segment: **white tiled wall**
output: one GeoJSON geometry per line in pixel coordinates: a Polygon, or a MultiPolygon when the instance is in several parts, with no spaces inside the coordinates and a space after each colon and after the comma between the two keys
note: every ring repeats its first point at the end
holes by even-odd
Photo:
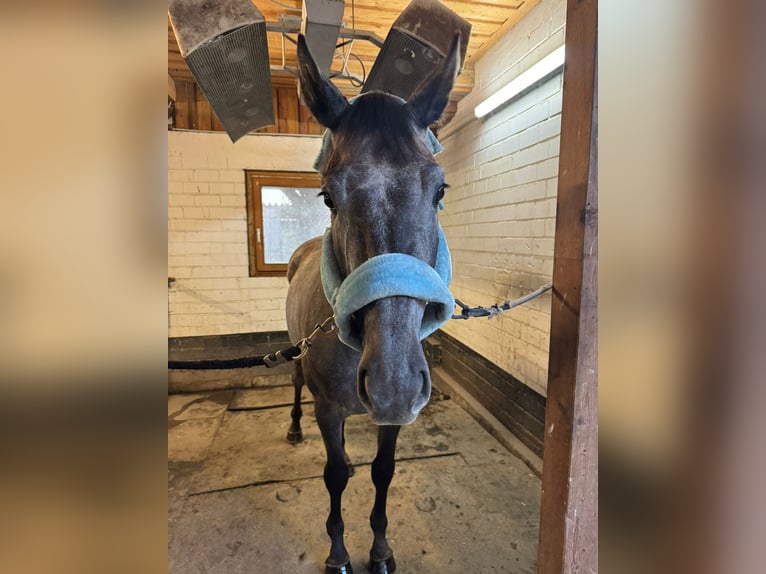
{"type": "Polygon", "coordinates": [[[168,137],[168,276],[177,279],[169,288],[169,337],[286,330],[284,307],[287,283],[284,277],[248,277],[247,225],[244,170],[310,171],[321,144],[320,136],[248,135],[233,145],[224,132],[169,131],[168,137]]]}
{"type": "MultiPolygon", "coordinates": [[[[564,0],[542,0],[516,27],[511,30],[476,63],[476,88],[458,104],[458,113],[438,135],[445,150],[437,159],[444,168],[449,185],[441,220],[452,252],[454,273],[452,289],[455,296],[471,306],[488,305],[522,296],[551,280],[552,275],[559,144],[563,76],[558,74],[481,121],[473,116],[474,107],[509,81],[564,43],[565,4],[564,0]]],[[[514,309],[499,318],[449,322],[443,330],[544,395],[546,386],[550,321],[550,293],[514,309]]]]}

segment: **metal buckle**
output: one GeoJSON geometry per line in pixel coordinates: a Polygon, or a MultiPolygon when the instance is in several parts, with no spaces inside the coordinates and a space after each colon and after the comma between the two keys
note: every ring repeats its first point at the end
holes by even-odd
{"type": "MultiPolygon", "coordinates": [[[[283,356],[278,352],[276,353],[283,361],[300,359],[306,355],[311,345],[311,341],[321,332],[326,334],[331,333],[337,328],[334,322],[334,316],[330,316],[321,323],[316,324],[311,334],[297,342],[296,345],[300,350],[299,354],[289,359],[283,356]]],[[[267,363],[267,357],[264,357],[264,363],[268,366],[272,366],[277,363],[267,363]]]]}
{"type": "Polygon", "coordinates": [[[282,354],[280,350],[275,353],[263,356],[264,365],[268,368],[274,367],[275,366],[286,361],[285,357],[282,354]]]}
{"type": "Polygon", "coordinates": [[[295,356],[293,360],[297,360],[301,358],[306,355],[311,345],[310,341],[307,339],[303,339],[298,342],[297,346],[301,349],[299,354],[295,356]]]}

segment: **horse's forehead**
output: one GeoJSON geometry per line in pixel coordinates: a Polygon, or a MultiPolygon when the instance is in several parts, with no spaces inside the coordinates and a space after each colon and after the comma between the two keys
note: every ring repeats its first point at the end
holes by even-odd
{"type": "Polygon", "coordinates": [[[341,164],[355,162],[405,164],[415,160],[433,158],[429,148],[427,131],[417,126],[412,114],[401,99],[391,95],[378,92],[369,92],[355,98],[344,113],[337,131],[333,133],[332,142],[333,150],[341,164]]]}
{"type": "Polygon", "coordinates": [[[433,154],[429,151],[424,138],[414,130],[389,130],[385,129],[375,130],[367,130],[351,129],[346,131],[343,137],[335,144],[340,155],[349,163],[404,164],[429,162],[432,158],[433,154]]]}
{"type": "Polygon", "coordinates": [[[438,179],[441,175],[441,169],[434,160],[417,159],[404,164],[386,161],[379,156],[366,161],[360,158],[340,168],[333,179],[336,184],[350,190],[361,188],[378,189],[386,189],[419,186],[426,184],[432,179],[438,179]]]}

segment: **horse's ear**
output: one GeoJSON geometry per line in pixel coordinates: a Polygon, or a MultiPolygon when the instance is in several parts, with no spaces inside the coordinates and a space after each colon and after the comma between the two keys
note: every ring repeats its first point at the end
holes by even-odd
{"type": "Polygon", "coordinates": [[[297,43],[298,65],[298,71],[300,83],[300,92],[303,100],[318,122],[333,131],[338,125],[339,119],[348,105],[348,101],[332,82],[321,73],[310,52],[303,34],[299,34],[297,43]]]}
{"type": "Polygon", "coordinates": [[[460,35],[458,31],[454,38],[447,57],[441,70],[436,73],[423,84],[407,104],[420,126],[426,128],[434,122],[439,119],[447,105],[452,88],[458,71],[460,59],[459,49],[460,45],[460,35]]]}

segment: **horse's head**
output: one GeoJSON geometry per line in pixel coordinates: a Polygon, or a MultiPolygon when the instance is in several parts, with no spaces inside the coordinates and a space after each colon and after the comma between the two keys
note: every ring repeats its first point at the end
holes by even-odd
{"type": "MultiPolygon", "coordinates": [[[[299,35],[298,52],[300,85],[303,98],[317,120],[331,131],[331,138],[318,168],[322,177],[322,196],[331,213],[331,238],[338,271],[344,278],[372,257],[393,253],[409,255],[433,266],[436,260],[439,233],[437,207],[446,187],[443,171],[436,162],[428,143],[428,126],[440,117],[448,101],[458,66],[459,36],[455,40],[441,70],[432,75],[408,102],[378,91],[362,94],[350,103],[330,81],[320,73],[310,54],[303,37],[299,35]]],[[[358,371],[358,396],[375,423],[382,424],[406,424],[412,422],[429,399],[431,390],[430,375],[420,341],[420,336],[426,302],[410,296],[392,295],[372,301],[353,313],[349,324],[361,346],[362,355],[358,371]]]]}

